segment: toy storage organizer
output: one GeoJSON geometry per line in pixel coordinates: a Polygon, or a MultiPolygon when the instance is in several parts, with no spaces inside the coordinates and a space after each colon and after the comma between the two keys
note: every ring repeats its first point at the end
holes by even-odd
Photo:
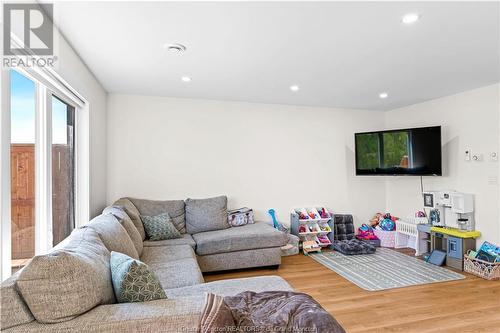
{"type": "Polygon", "coordinates": [[[333,239],[333,226],[332,213],[322,206],[316,206],[314,207],[306,207],[293,209],[291,213],[291,230],[292,234],[299,236],[301,243],[305,241],[315,241],[320,247],[325,248],[327,247],[332,248],[333,239]],[[323,211],[327,214],[323,216],[319,213],[323,211]],[[309,218],[300,218],[303,217],[307,216],[309,218]]]}

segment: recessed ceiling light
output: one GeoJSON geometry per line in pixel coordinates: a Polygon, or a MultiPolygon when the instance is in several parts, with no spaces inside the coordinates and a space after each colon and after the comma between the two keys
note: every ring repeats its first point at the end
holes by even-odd
{"type": "Polygon", "coordinates": [[[401,21],[405,24],[412,24],[418,21],[420,17],[420,15],[416,13],[410,13],[403,16],[401,21]]]}
{"type": "Polygon", "coordinates": [[[191,82],[192,79],[191,78],[187,76],[183,76],[182,78],[181,76],[181,80],[184,82],[191,82]]]}
{"type": "Polygon", "coordinates": [[[291,87],[290,85],[290,90],[294,92],[296,92],[300,89],[298,85],[292,85],[291,87]]]}
{"type": "Polygon", "coordinates": [[[384,99],[388,97],[388,93],[384,92],[383,92],[379,94],[379,97],[382,99],[384,99]]]}
{"type": "Polygon", "coordinates": [[[186,46],[183,45],[178,43],[168,43],[164,45],[164,49],[165,49],[170,52],[175,53],[181,53],[185,51],[186,50],[186,46]]]}

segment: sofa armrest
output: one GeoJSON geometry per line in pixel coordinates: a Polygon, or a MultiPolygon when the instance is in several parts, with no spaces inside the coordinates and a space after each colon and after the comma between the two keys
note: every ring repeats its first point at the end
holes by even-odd
{"type": "Polygon", "coordinates": [[[204,294],[194,296],[171,299],[165,299],[146,302],[128,303],[101,305],[82,315],[72,320],[54,324],[42,324],[35,321],[28,324],[17,326],[5,331],[6,332],[71,332],[73,331],[102,333],[106,332],[119,332],[123,333],[134,332],[197,332],[199,322],[204,303],[204,294]]]}

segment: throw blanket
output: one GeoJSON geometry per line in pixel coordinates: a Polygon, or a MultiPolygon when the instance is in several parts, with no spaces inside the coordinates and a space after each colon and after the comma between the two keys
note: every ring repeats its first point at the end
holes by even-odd
{"type": "Polygon", "coordinates": [[[346,333],[334,318],[317,303],[313,298],[306,294],[286,291],[274,291],[258,293],[247,291],[234,296],[221,297],[210,293],[206,294],[205,304],[200,323],[200,333],[230,332],[280,332],[303,333],[346,333]]]}

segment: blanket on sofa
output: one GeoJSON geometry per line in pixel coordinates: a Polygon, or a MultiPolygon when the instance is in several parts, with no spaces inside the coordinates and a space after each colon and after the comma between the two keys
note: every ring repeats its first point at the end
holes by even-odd
{"type": "Polygon", "coordinates": [[[340,326],[336,320],[311,297],[307,294],[285,291],[272,291],[258,293],[247,291],[236,295],[223,297],[210,293],[206,294],[205,303],[200,323],[199,333],[232,332],[276,332],[307,333],[345,333],[344,329],[340,326]]]}

